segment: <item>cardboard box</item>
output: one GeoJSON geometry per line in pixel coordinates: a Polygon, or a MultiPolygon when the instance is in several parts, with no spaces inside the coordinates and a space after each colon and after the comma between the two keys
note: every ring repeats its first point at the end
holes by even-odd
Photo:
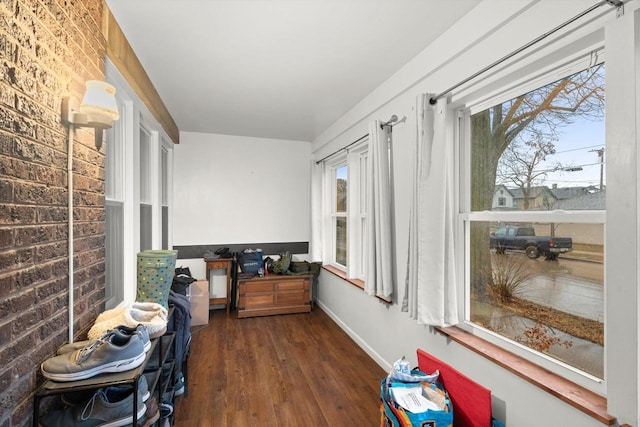
{"type": "Polygon", "coordinates": [[[191,310],[191,326],[207,325],[209,321],[209,282],[206,280],[199,280],[192,283],[191,286],[190,302],[191,310]]]}

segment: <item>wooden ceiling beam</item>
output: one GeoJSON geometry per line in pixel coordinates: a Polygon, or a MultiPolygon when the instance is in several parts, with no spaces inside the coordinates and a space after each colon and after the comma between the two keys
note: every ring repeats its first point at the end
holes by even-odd
{"type": "Polygon", "coordinates": [[[171,139],[175,144],[179,144],[179,130],[176,124],[136,55],[107,5],[103,0],[103,16],[102,31],[107,43],[106,54],[118,69],[171,139]]]}

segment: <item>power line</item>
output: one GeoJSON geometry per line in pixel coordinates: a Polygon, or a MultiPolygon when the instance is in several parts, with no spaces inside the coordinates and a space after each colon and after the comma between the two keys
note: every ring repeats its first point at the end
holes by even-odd
{"type": "MultiPolygon", "coordinates": [[[[566,172],[574,172],[576,171],[566,170],[569,168],[579,168],[598,165],[602,165],[607,164],[604,162],[595,162],[597,163],[593,163],[577,165],[566,166],[548,169],[536,169],[532,170],[532,172],[537,173],[545,173],[566,172]]],[[[512,173],[508,173],[510,174],[504,174],[507,175],[515,175],[512,173]]]]}
{"type": "Polygon", "coordinates": [[[556,154],[560,154],[575,151],[585,150],[586,149],[598,147],[604,147],[605,144],[598,144],[600,145],[595,145],[577,148],[566,150],[561,151],[557,151],[551,155],[556,154]]]}

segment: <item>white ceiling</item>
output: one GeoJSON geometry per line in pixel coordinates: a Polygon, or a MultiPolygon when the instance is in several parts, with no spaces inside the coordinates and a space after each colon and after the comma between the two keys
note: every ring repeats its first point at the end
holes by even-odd
{"type": "Polygon", "coordinates": [[[107,0],[108,5],[180,130],[198,132],[310,141],[320,134],[353,106],[425,48],[454,22],[478,4],[478,0],[138,0],[107,0]]]}

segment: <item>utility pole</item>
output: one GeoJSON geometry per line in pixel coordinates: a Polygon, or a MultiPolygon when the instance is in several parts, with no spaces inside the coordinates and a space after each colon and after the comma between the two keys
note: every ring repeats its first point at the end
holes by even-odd
{"type": "Polygon", "coordinates": [[[597,152],[600,160],[600,177],[599,190],[602,191],[603,189],[603,176],[604,158],[604,154],[605,150],[606,149],[602,148],[601,149],[593,150],[589,150],[592,152],[597,152]]]}

